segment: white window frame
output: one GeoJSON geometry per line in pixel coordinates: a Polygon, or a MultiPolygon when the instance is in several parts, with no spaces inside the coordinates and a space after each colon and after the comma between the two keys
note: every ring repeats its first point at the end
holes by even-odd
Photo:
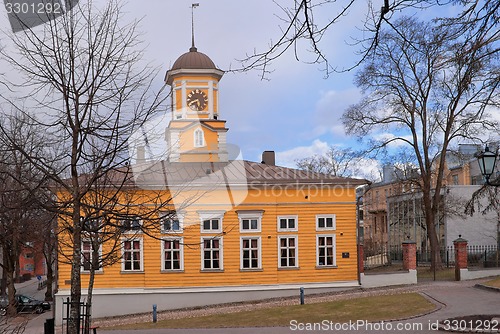
{"type": "Polygon", "coordinates": [[[139,216],[134,215],[130,215],[129,217],[121,218],[119,219],[119,223],[120,227],[122,230],[122,234],[133,234],[142,233],[143,220],[138,217],[139,216]],[[128,220],[132,221],[133,220],[131,219],[127,219],[130,217],[131,218],[136,218],[134,220],[138,220],[139,224],[140,227],[137,229],[129,229],[125,230],[123,226],[123,222],[128,220]]]}
{"type": "Polygon", "coordinates": [[[159,217],[161,233],[164,234],[179,234],[183,233],[184,227],[183,221],[184,217],[184,214],[178,213],[174,214],[164,213],[159,213],[159,217]],[[164,229],[164,224],[166,219],[176,221],[180,222],[179,223],[179,230],[172,230],[174,229],[168,230],[164,229]]]}
{"type": "MultiPolygon", "coordinates": [[[[95,229],[97,231],[89,231],[87,230],[83,232],[86,233],[96,233],[100,232],[101,229],[96,229],[96,227],[102,226],[102,222],[103,218],[88,218],[88,219],[84,216],[80,216],[80,219],[83,224],[83,229],[87,229],[91,230],[95,229]]],[[[121,222],[123,220],[120,220],[120,224],[121,222]]]]}
{"type": "Polygon", "coordinates": [[[253,211],[237,211],[239,222],[240,233],[260,233],[261,231],[261,225],[263,213],[265,211],[261,210],[257,210],[253,211]],[[253,219],[257,220],[257,228],[255,229],[244,229],[243,226],[243,221],[246,220],[255,220],[253,219]]]}
{"type": "Polygon", "coordinates": [[[278,216],[277,219],[277,231],[280,232],[294,232],[298,231],[298,215],[286,215],[282,216],[278,216]],[[289,219],[294,219],[295,223],[295,227],[293,228],[288,228],[290,227],[285,228],[281,228],[281,219],[286,219],[287,221],[287,227],[288,225],[289,219]]]}
{"type": "Polygon", "coordinates": [[[214,234],[214,233],[218,234],[222,233],[223,229],[222,227],[223,225],[223,218],[226,211],[224,210],[217,210],[203,211],[199,210],[198,213],[200,217],[200,232],[205,234],[208,233],[214,234]],[[215,220],[216,218],[219,222],[218,226],[219,225],[217,229],[205,229],[204,226],[204,222],[207,220],[215,220]]]}
{"type": "MultiPolygon", "coordinates": [[[[319,234],[317,235],[316,236],[316,266],[320,268],[327,268],[336,267],[336,239],[336,235],[334,234],[319,234]],[[319,258],[320,259],[319,239],[324,237],[327,238],[331,237],[333,240],[332,239],[333,253],[333,264],[320,264],[319,258]]],[[[325,249],[328,247],[324,247],[325,249]]]]}
{"type": "Polygon", "coordinates": [[[143,243],[143,239],[141,238],[128,238],[122,240],[122,248],[121,269],[122,273],[133,273],[135,272],[140,273],[144,272],[144,256],[143,243]],[[139,270],[135,269],[125,269],[125,242],[135,242],[133,241],[138,241],[140,246],[139,248],[140,260],[140,268],[139,270]]]}
{"type": "MultiPolygon", "coordinates": [[[[84,249],[83,244],[86,243],[90,243],[90,251],[88,251],[89,254],[90,264],[92,264],[92,256],[93,252],[92,245],[92,241],[88,239],[84,239],[82,240],[81,249],[81,272],[84,273],[89,273],[92,271],[84,269],[84,253],[87,253],[87,251],[84,252],[84,249]]],[[[98,254],[100,260],[102,256],[102,244],[99,244],[99,247],[98,254]]],[[[103,271],[103,267],[99,264],[99,269],[94,272],[99,273],[103,271]]]]}
{"type": "Polygon", "coordinates": [[[316,215],[316,231],[323,231],[336,230],[336,215],[334,214],[322,214],[320,215],[316,215]],[[330,219],[331,217],[332,221],[332,227],[326,227],[328,226],[323,227],[319,227],[319,219],[325,219],[325,226],[326,224],[326,219],[330,219]]]}
{"type": "Polygon", "coordinates": [[[184,271],[184,254],[183,250],[184,250],[183,238],[181,237],[164,237],[166,238],[161,238],[161,272],[180,272],[184,271]],[[179,243],[179,252],[180,262],[179,264],[180,268],[178,269],[169,269],[165,268],[165,241],[178,241],[179,243]]]}
{"type": "MultiPolygon", "coordinates": [[[[298,253],[298,236],[296,235],[279,235],[278,238],[278,268],[297,268],[299,267],[298,260],[299,260],[298,253]],[[294,246],[295,252],[295,265],[293,266],[282,266],[281,263],[282,258],[281,255],[281,239],[289,239],[291,238],[295,240],[295,248],[294,246]]],[[[289,247],[286,248],[289,249],[289,247]]]]}
{"type": "Polygon", "coordinates": [[[206,144],[204,136],[204,131],[200,128],[196,128],[193,133],[194,147],[197,148],[205,147],[206,145],[206,144]]]}
{"type": "Polygon", "coordinates": [[[220,237],[202,237],[201,240],[201,270],[204,271],[222,271],[224,270],[223,263],[223,238],[222,236],[220,237]],[[205,268],[204,256],[205,248],[205,240],[215,240],[215,239],[219,240],[219,268],[205,268]]]}
{"type": "Polygon", "coordinates": [[[262,268],[262,246],[261,237],[259,236],[244,236],[240,237],[240,270],[247,271],[257,270],[261,270],[262,268]],[[243,262],[244,263],[243,253],[244,251],[243,246],[244,240],[250,240],[252,239],[257,239],[258,256],[257,267],[248,268],[244,268],[243,262]]]}

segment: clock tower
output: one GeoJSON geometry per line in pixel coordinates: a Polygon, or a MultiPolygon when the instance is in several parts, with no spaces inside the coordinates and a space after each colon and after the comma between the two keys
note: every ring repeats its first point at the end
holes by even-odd
{"type": "Polygon", "coordinates": [[[219,118],[219,82],[225,72],[216,67],[212,60],[205,54],[198,51],[194,44],[189,50],[178,58],[167,72],[165,78],[165,83],[171,87],[171,120],[166,131],[166,140],[170,152],[168,160],[172,162],[224,162],[228,160],[226,141],[227,128],[225,126],[225,121],[219,118]]]}

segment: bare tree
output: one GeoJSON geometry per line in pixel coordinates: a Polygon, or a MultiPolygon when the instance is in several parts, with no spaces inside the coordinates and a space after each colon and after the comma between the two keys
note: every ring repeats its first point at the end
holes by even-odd
{"type": "MultiPolygon", "coordinates": [[[[143,62],[141,44],[136,21],[124,25],[121,10],[122,4],[117,1],[108,1],[104,4],[80,1],[71,11],[44,24],[41,30],[26,29],[10,36],[13,49],[9,46],[0,50],[1,57],[19,73],[15,79],[5,78],[14,93],[4,94],[5,101],[21,112],[32,109],[38,110],[38,117],[29,116],[27,123],[42,127],[48,150],[42,155],[34,155],[19,147],[18,149],[31,164],[50,179],[52,188],[58,196],[53,209],[63,223],[60,233],[66,233],[69,241],[71,265],[71,304],[68,325],[68,333],[75,334],[79,333],[79,305],[81,298],[81,288],[82,244],[87,220],[81,218],[92,203],[87,201],[99,180],[112,171],[124,167],[129,163],[127,138],[158,112],[164,98],[162,93],[152,94],[152,86],[156,69],[143,62]],[[25,101],[23,106],[18,105],[20,100],[25,101]]],[[[8,130],[1,130],[8,138],[8,130]]],[[[11,144],[15,144],[14,138],[10,138],[11,144]]]]}
{"type": "Polygon", "coordinates": [[[276,15],[280,23],[281,35],[269,43],[269,47],[261,51],[256,50],[242,59],[240,71],[246,71],[255,69],[260,71],[262,78],[267,78],[270,72],[269,66],[278,58],[287,52],[292,52],[297,60],[320,65],[327,76],[334,72],[351,70],[361,65],[379,45],[381,28],[392,29],[397,33],[397,25],[393,24],[397,17],[396,13],[417,13],[424,10],[434,10],[438,13],[443,13],[439,7],[453,6],[462,10],[457,19],[451,20],[450,24],[465,31],[472,24],[480,24],[498,26],[498,19],[499,6],[497,0],[446,0],[442,1],[430,0],[385,0],[362,2],[366,7],[366,15],[359,23],[363,36],[360,40],[354,37],[351,44],[359,47],[357,51],[359,57],[348,68],[339,68],[337,60],[330,58],[325,50],[329,42],[326,35],[331,30],[337,29],[338,25],[348,20],[352,20],[352,11],[361,1],[351,0],[341,2],[334,0],[294,0],[293,5],[285,6],[275,2],[280,13],[276,15]],[[300,55],[304,44],[308,46],[307,51],[311,53],[312,59],[303,60],[300,55]]]}
{"type": "Polygon", "coordinates": [[[341,148],[331,145],[326,153],[322,155],[315,155],[311,157],[295,160],[296,164],[298,168],[306,171],[322,173],[342,177],[350,177],[359,173],[359,167],[360,155],[349,148],[341,148]]]}
{"type": "Polygon", "coordinates": [[[406,17],[394,22],[395,30],[381,31],[378,46],[356,76],[356,84],[366,93],[361,101],[349,107],[344,114],[343,121],[348,133],[372,139],[368,142],[370,149],[385,148],[392,143],[404,144],[418,169],[418,176],[414,183],[421,190],[428,236],[431,246],[433,266],[440,266],[439,242],[435,227],[435,221],[440,203],[443,183],[446,153],[451,144],[462,138],[477,140],[485,131],[496,129],[498,125],[488,114],[487,109],[499,105],[499,93],[500,76],[498,56],[499,31],[488,27],[460,33],[448,25],[420,22],[413,18],[406,17]]]}
{"type": "Polygon", "coordinates": [[[8,314],[12,315],[16,314],[15,299],[15,279],[19,274],[19,256],[28,243],[38,240],[39,235],[43,233],[43,229],[33,227],[42,224],[40,218],[43,212],[39,199],[44,197],[45,176],[35,169],[27,157],[20,153],[18,148],[22,147],[23,151],[33,154],[40,154],[41,150],[38,142],[38,138],[21,126],[22,122],[11,118],[3,118],[0,127],[8,131],[9,137],[5,137],[5,133],[0,132],[0,144],[2,148],[0,152],[0,247],[2,248],[3,260],[0,264],[7,277],[8,298],[9,302],[8,314]],[[12,145],[12,140],[17,144],[12,145]]]}

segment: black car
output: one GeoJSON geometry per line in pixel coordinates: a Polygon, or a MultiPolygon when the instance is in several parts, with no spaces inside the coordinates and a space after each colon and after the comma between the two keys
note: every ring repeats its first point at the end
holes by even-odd
{"type": "MultiPolygon", "coordinates": [[[[16,295],[15,298],[16,304],[16,308],[18,313],[35,313],[39,314],[44,312],[46,310],[50,310],[51,305],[47,302],[38,300],[24,295],[16,295]]],[[[7,310],[8,302],[5,297],[0,300],[0,315],[5,315],[7,310]]]]}

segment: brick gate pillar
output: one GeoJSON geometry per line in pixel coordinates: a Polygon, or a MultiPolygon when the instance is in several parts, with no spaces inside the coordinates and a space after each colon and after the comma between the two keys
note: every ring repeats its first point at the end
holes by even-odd
{"type": "Polygon", "coordinates": [[[402,243],[403,251],[403,269],[406,270],[416,270],[416,243],[413,241],[407,240],[402,243]]]}
{"type": "Polygon", "coordinates": [[[358,273],[364,273],[364,248],[363,244],[359,244],[357,245],[358,257],[358,273]]]}
{"type": "Polygon", "coordinates": [[[460,281],[461,277],[460,276],[460,270],[463,269],[467,269],[468,265],[467,260],[467,247],[468,241],[464,239],[459,234],[459,238],[453,241],[454,245],[455,253],[455,279],[456,281],[460,281]]]}

